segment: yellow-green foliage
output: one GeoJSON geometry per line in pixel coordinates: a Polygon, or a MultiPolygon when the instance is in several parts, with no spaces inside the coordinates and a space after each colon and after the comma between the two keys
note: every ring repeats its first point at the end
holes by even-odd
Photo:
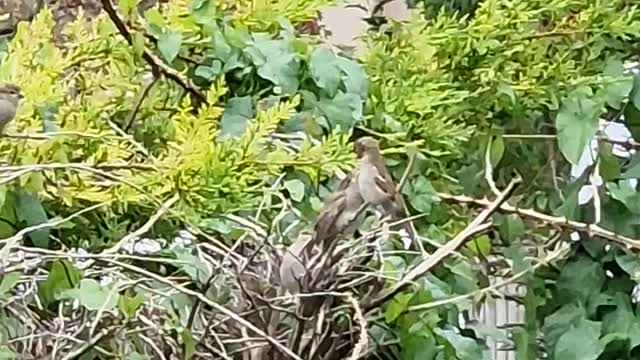
{"type": "MultiPolygon", "coordinates": [[[[37,191],[55,204],[77,207],[96,202],[115,201],[120,209],[130,206],[154,210],[158,202],[180,193],[179,212],[203,217],[251,207],[262,194],[264,186],[287,166],[307,173],[311,179],[326,178],[338,169],[348,169],[353,161],[346,134],[333,133],[320,146],[305,142],[300,152],[292,152],[279,143],[270,140],[270,136],[279,125],[294,114],[299,104],[299,97],[295,96],[257,114],[238,139],[219,138],[219,125],[229,90],[223,78],[216,80],[206,92],[208,103],[194,113],[189,96],[184,98],[182,89],[170,81],[162,79],[155,84],[137,111],[137,119],[148,133],[150,128],[158,134],[148,145],[148,157],[141,149],[140,143],[116,130],[113,124],[128,117],[135,107],[148,75],[147,66],[117,32],[109,19],[103,16],[90,23],[77,19],[68,29],[69,45],[64,51],[55,47],[49,34],[54,22],[50,11],[42,11],[31,24],[22,23],[0,66],[0,80],[15,82],[21,86],[25,95],[16,118],[4,131],[13,134],[40,134],[57,126],[50,140],[0,138],[0,156],[4,163],[24,165],[61,163],[57,170],[37,170],[22,176],[20,182],[24,189],[37,191]],[[85,169],[68,164],[85,164],[96,169],[85,169]],[[57,108],[57,113],[50,120],[51,108],[57,108]]],[[[178,10],[170,10],[168,16],[178,15],[181,1],[177,1],[178,10]]]]}
{"type": "Polygon", "coordinates": [[[223,0],[218,2],[219,6],[223,11],[227,10],[231,12],[234,19],[237,23],[257,29],[264,29],[276,23],[279,17],[283,17],[294,23],[304,22],[316,17],[320,10],[330,5],[333,5],[342,1],[334,0],[242,0],[237,1],[233,0],[223,0]]]}
{"type": "MultiPolygon", "coordinates": [[[[636,36],[640,30],[640,12],[636,6],[625,0],[607,1],[577,1],[571,0],[549,1],[488,0],[483,2],[472,19],[461,19],[443,15],[427,21],[421,14],[415,14],[406,26],[398,23],[391,24],[390,35],[382,33],[372,34],[368,40],[369,50],[364,59],[371,81],[371,106],[376,114],[384,112],[392,115],[405,130],[411,128],[421,137],[426,138],[428,148],[460,154],[460,143],[470,135],[474,126],[500,123],[518,117],[523,127],[534,127],[531,117],[539,117],[541,111],[557,109],[561,98],[576,85],[583,84],[594,86],[602,82],[600,78],[603,63],[624,50],[624,42],[636,36]]],[[[369,125],[381,131],[398,131],[398,124],[375,116],[369,125]]]]}

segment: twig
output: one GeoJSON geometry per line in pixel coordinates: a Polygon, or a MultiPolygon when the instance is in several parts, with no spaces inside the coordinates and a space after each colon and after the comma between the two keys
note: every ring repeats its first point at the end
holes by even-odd
{"type": "Polygon", "coordinates": [[[86,352],[89,348],[93,346],[115,328],[104,328],[97,334],[92,338],[79,347],[75,350],[67,354],[62,360],[69,360],[74,359],[86,352]]]}
{"type": "MultiPolygon", "coordinates": [[[[622,146],[628,149],[633,149],[640,150],[640,143],[636,141],[632,138],[625,140],[614,140],[607,137],[603,135],[596,135],[596,140],[601,141],[616,145],[622,146]]],[[[558,137],[553,134],[505,134],[501,136],[505,139],[536,140],[556,139],[558,137]]]]}
{"type": "Polygon", "coordinates": [[[135,231],[130,233],[125,236],[113,246],[103,252],[103,254],[112,254],[118,252],[122,246],[133,239],[141,236],[149,231],[160,218],[166,214],[169,210],[179,199],[179,194],[176,194],[170,198],[170,199],[163,203],[161,207],[149,218],[145,224],[135,231]]]}
{"type": "Polygon", "coordinates": [[[511,181],[503,192],[464,229],[450,241],[436,251],[427,259],[414,268],[401,280],[390,289],[384,293],[379,297],[363,307],[366,311],[379,306],[390,299],[407,286],[414,282],[414,280],[423,275],[434,267],[463,244],[476,234],[486,230],[491,224],[487,222],[491,216],[513,193],[522,180],[518,177],[511,181]]]}
{"type": "MultiPolygon", "coordinates": [[[[195,86],[188,78],[183,78],[180,73],[166,64],[151,53],[148,49],[144,48],[142,55],[143,59],[151,66],[152,72],[158,72],[175,82],[188,92],[195,96],[199,101],[205,104],[208,103],[206,98],[195,86]]],[[[133,40],[131,34],[120,17],[119,17],[110,0],[101,0],[104,9],[120,33],[131,46],[133,46],[133,40]]]]}
{"type": "Polygon", "coordinates": [[[277,340],[270,336],[260,329],[255,326],[251,323],[227,308],[211,300],[202,294],[187,288],[181,285],[175,284],[164,277],[135,266],[110,259],[103,259],[101,260],[143,275],[161,283],[169,286],[187,295],[194,297],[202,302],[227,316],[246,328],[260,336],[273,345],[277,349],[291,358],[298,360],[302,360],[300,357],[284,346],[277,340]]]}
{"type": "MultiPolygon", "coordinates": [[[[514,207],[505,203],[499,207],[498,211],[511,214],[514,214],[550,225],[556,226],[569,229],[580,232],[584,232],[591,236],[598,236],[630,248],[640,250],[640,240],[627,237],[606,229],[594,224],[585,223],[569,220],[564,217],[557,217],[538,212],[532,209],[522,209],[514,207]]],[[[461,196],[444,193],[436,193],[440,198],[447,201],[452,201],[460,203],[483,207],[487,207],[492,206],[490,202],[484,199],[476,199],[465,196],[461,196]]]]}
{"type": "Polygon", "coordinates": [[[354,297],[350,294],[348,294],[347,299],[351,304],[354,309],[355,317],[360,327],[360,332],[358,341],[354,347],[351,355],[348,360],[356,360],[361,357],[362,353],[367,347],[368,343],[367,322],[363,315],[362,311],[358,303],[354,297]]]}
{"type": "Polygon", "coordinates": [[[145,86],[134,107],[129,114],[127,120],[123,129],[124,132],[128,132],[132,125],[135,119],[135,117],[138,112],[140,107],[141,107],[142,103],[152,88],[159,78],[156,73],[153,73],[153,78],[151,82],[145,86]]]}

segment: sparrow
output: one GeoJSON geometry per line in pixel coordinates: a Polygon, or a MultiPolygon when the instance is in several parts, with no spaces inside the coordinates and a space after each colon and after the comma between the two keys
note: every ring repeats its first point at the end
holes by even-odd
{"type": "Polygon", "coordinates": [[[4,128],[15,116],[17,109],[19,100],[23,98],[20,87],[16,85],[12,84],[5,84],[0,86],[0,134],[4,128]]]}
{"type": "MultiPolygon", "coordinates": [[[[379,209],[384,215],[390,215],[393,221],[403,219],[408,216],[406,204],[401,194],[396,190],[396,186],[384,162],[380,149],[378,141],[370,137],[361,137],[354,144],[354,150],[357,156],[360,160],[356,181],[361,195],[366,202],[379,209]]],[[[403,227],[407,232],[410,238],[415,239],[415,232],[411,222],[404,222],[403,227]]]]}
{"type": "Polygon", "coordinates": [[[308,261],[310,253],[310,246],[314,238],[310,232],[303,231],[293,243],[288,247],[283,255],[279,271],[281,285],[287,290],[292,293],[299,293],[301,289],[301,282],[307,272],[306,264],[308,261]]]}
{"type": "Polygon", "coordinates": [[[321,245],[323,249],[327,250],[337,240],[338,236],[351,237],[362,221],[361,215],[366,205],[365,201],[360,192],[357,181],[357,172],[348,175],[339,182],[334,193],[325,203],[319,214],[314,222],[313,228],[315,235],[315,243],[321,245]]]}

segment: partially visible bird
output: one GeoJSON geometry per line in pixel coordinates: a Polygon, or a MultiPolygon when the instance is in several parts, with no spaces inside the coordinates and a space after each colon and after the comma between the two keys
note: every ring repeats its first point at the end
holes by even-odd
{"type": "Polygon", "coordinates": [[[366,204],[360,192],[357,181],[357,172],[348,175],[339,182],[334,193],[326,202],[316,219],[313,226],[315,234],[315,243],[321,245],[322,248],[326,250],[335,242],[340,235],[347,237],[353,236],[354,232],[360,224],[362,219],[360,215],[363,211],[366,204]]]}
{"type": "Polygon", "coordinates": [[[301,232],[297,239],[288,247],[283,255],[279,271],[281,285],[291,293],[299,293],[301,289],[301,282],[306,274],[307,272],[307,265],[309,258],[311,245],[313,238],[313,234],[306,232],[301,232]]]}
{"type": "Polygon", "coordinates": [[[16,85],[12,84],[5,84],[0,86],[0,134],[4,128],[15,116],[18,106],[19,100],[23,98],[20,87],[16,85]]]}
{"type": "MultiPolygon", "coordinates": [[[[390,215],[394,221],[406,218],[408,216],[406,204],[402,196],[396,189],[396,185],[387,168],[381,153],[378,141],[371,137],[366,136],[358,139],[354,144],[354,149],[360,161],[357,178],[357,182],[360,193],[365,201],[381,210],[384,215],[390,215]]],[[[412,222],[406,222],[402,225],[411,239],[415,239],[415,233],[412,222]]]]}

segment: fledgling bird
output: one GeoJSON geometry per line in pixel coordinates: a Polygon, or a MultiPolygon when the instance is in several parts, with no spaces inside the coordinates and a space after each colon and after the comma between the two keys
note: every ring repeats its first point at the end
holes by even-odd
{"type": "Polygon", "coordinates": [[[314,223],[315,241],[319,244],[326,250],[336,241],[338,236],[342,235],[346,237],[352,236],[362,220],[360,216],[363,212],[364,208],[366,204],[359,190],[356,172],[348,175],[339,182],[334,193],[325,203],[314,223]]]}
{"type": "MultiPolygon", "coordinates": [[[[355,141],[354,149],[360,161],[357,178],[357,182],[360,193],[366,202],[381,209],[383,214],[391,216],[392,220],[396,221],[407,217],[407,207],[401,194],[396,189],[396,185],[391,176],[384,162],[380,149],[378,141],[371,137],[363,137],[355,141]]],[[[402,225],[411,239],[415,239],[415,232],[411,222],[406,222],[402,225]]]]}
{"type": "Polygon", "coordinates": [[[18,106],[19,100],[23,98],[20,87],[16,85],[12,84],[5,84],[0,87],[0,134],[4,128],[15,116],[18,106]]]}

